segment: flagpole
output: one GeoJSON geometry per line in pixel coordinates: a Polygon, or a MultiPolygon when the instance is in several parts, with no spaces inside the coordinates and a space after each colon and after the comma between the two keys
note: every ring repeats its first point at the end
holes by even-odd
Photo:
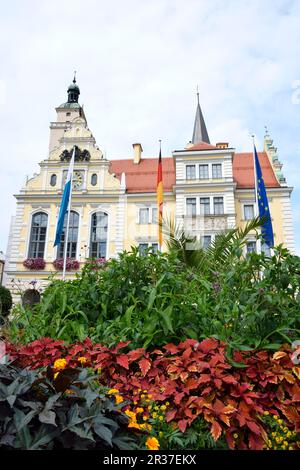
{"type": "MultiPolygon", "coordinates": [[[[258,197],[257,182],[257,172],[255,158],[255,138],[254,134],[252,134],[253,146],[253,161],[254,181],[254,186],[255,206],[255,217],[258,217],[259,215],[258,197]]],[[[259,238],[257,241],[257,253],[261,253],[261,241],[259,238]]]]}
{"type": "MultiPolygon", "coordinates": [[[[162,222],[162,218],[160,214],[161,214],[160,209],[160,204],[158,204],[157,207],[158,207],[157,211],[158,211],[157,217],[158,225],[158,249],[161,253],[162,244],[160,243],[161,237],[162,225],[161,227],[162,222]]],[[[161,156],[161,140],[159,140],[159,145],[160,151],[159,155],[161,156]]]]}
{"type": "MultiPolygon", "coordinates": [[[[68,208],[67,222],[65,239],[64,246],[63,265],[63,274],[62,279],[65,280],[66,270],[67,250],[68,245],[69,227],[70,220],[71,204],[72,196],[73,176],[73,167],[72,169],[71,179],[70,194],[68,208]]],[[[75,151],[75,147],[73,151],[74,153],[75,151]]],[[[74,156],[74,161],[75,159],[75,154],[74,156]]]]}

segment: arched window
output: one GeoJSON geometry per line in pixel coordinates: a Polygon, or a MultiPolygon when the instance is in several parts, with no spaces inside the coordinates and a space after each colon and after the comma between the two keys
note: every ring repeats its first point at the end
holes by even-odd
{"type": "Polygon", "coordinates": [[[47,213],[41,212],[37,212],[39,213],[34,214],[32,218],[31,230],[30,237],[29,249],[28,258],[43,258],[44,256],[46,237],[48,217],[47,213]]]}
{"type": "Polygon", "coordinates": [[[97,174],[93,173],[95,174],[92,174],[91,179],[91,184],[92,186],[96,186],[97,184],[97,174]]]}
{"type": "Polygon", "coordinates": [[[56,186],[57,178],[56,174],[52,174],[50,180],[50,185],[53,186],[51,187],[56,186]]]}
{"type": "Polygon", "coordinates": [[[107,213],[101,212],[97,212],[92,215],[91,224],[90,252],[90,257],[95,258],[102,258],[100,257],[106,258],[107,244],[108,217],[107,213]]]}
{"type": "MultiPolygon", "coordinates": [[[[67,253],[67,258],[76,258],[77,248],[78,231],[79,225],[79,216],[77,212],[71,211],[70,213],[69,230],[68,234],[67,253]]],[[[63,258],[64,254],[65,238],[67,223],[68,212],[65,215],[63,231],[62,230],[61,242],[58,248],[58,258],[63,258]]]]}

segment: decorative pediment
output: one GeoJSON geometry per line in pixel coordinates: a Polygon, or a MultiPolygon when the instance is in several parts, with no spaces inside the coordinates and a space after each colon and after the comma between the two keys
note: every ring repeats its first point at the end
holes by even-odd
{"type": "MultiPolygon", "coordinates": [[[[75,161],[90,161],[91,155],[90,157],[90,152],[87,150],[86,149],[82,150],[77,146],[75,146],[75,161]]],[[[74,149],[69,150],[65,149],[61,154],[60,156],[60,160],[63,161],[70,161],[72,156],[73,150],[74,149]]]]}

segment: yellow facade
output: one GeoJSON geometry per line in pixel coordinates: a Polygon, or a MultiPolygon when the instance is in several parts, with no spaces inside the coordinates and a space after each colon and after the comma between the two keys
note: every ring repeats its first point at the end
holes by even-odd
{"type": "MultiPolygon", "coordinates": [[[[77,240],[74,255],[81,267],[92,254],[92,240],[97,239],[93,246],[106,258],[115,257],[122,251],[137,245],[156,245],[158,240],[158,228],[154,215],[157,204],[155,190],[135,193],[126,191],[126,172],[119,177],[113,174],[110,161],[104,157],[88,127],[84,113],[78,102],[79,89],[71,85],[68,91],[70,100],[56,109],[58,119],[50,125],[49,157],[40,163],[40,172],[29,179],[16,196],[17,210],[11,226],[6,265],[7,285],[16,294],[16,280],[24,292],[34,278],[42,288],[48,281],[48,277],[56,272],[61,277],[61,271],[56,271],[52,261],[60,257],[58,248],[53,246],[55,238],[56,226],[64,185],[64,180],[70,161],[63,155],[70,155],[74,146],[78,147],[78,157],[75,163],[71,210],[78,214],[77,240]],[[44,213],[47,220],[43,248],[38,248],[33,239],[36,235],[33,229],[34,215],[44,213]],[[44,269],[29,270],[23,263],[32,253],[36,256],[41,252],[46,264],[44,269]],[[92,228],[93,214],[105,214],[105,226],[92,228]],[[146,210],[147,221],[141,219],[142,208],[146,210]]],[[[166,191],[164,195],[164,216],[168,219],[174,218],[179,223],[183,223],[195,236],[212,238],[225,229],[245,225],[245,207],[254,204],[254,190],[247,188],[238,188],[233,174],[232,161],[235,151],[223,143],[214,148],[195,150],[189,145],[184,150],[173,152],[174,166],[174,183],[171,191],[166,191]],[[188,167],[197,172],[194,178],[188,179],[188,167]],[[220,175],[212,175],[213,165],[219,165],[220,175]],[[200,177],[200,166],[208,171],[206,178],[200,177]],[[220,201],[222,200],[222,211],[218,212],[220,201]],[[209,211],[204,216],[203,210],[209,211]]],[[[277,187],[267,189],[276,245],[282,243],[293,251],[293,234],[290,201],[291,189],[287,185],[281,173],[281,167],[270,138],[266,134],[265,149],[278,183],[277,187]]],[[[140,163],[139,144],[134,144],[134,154],[132,158],[136,169],[140,163]]],[[[74,277],[76,271],[69,271],[66,276],[74,277]]],[[[165,242],[162,249],[166,249],[165,242]]]]}

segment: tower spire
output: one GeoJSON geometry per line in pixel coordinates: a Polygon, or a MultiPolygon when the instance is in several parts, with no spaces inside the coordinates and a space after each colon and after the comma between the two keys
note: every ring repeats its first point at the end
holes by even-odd
{"type": "Polygon", "coordinates": [[[204,119],[200,105],[199,97],[199,93],[198,86],[197,87],[197,104],[196,113],[193,132],[192,143],[195,144],[201,141],[211,144],[209,138],[204,119]]]}

